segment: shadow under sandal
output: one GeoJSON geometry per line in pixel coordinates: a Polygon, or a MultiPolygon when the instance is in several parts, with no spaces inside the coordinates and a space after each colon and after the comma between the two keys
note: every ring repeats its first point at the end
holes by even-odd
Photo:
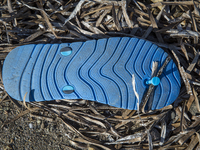
{"type": "Polygon", "coordinates": [[[135,79],[135,89],[139,96],[140,103],[143,97],[150,85],[154,85],[153,97],[149,109],[153,110],[162,108],[174,102],[179,94],[181,84],[180,83],[180,74],[175,64],[172,59],[168,62],[161,75],[157,77],[152,76],[152,69],[153,63],[157,62],[157,70],[160,69],[168,56],[166,52],[151,42],[136,38],[122,37],[115,37],[113,38],[87,41],[85,42],[80,42],[56,44],[34,44],[21,46],[16,48],[9,53],[4,62],[3,69],[3,81],[5,89],[10,96],[17,100],[23,101],[23,97],[27,93],[25,100],[26,102],[41,101],[48,101],[58,99],[82,99],[94,101],[121,108],[136,110],[137,108],[137,99],[134,92],[132,83],[133,75],[135,79]]]}

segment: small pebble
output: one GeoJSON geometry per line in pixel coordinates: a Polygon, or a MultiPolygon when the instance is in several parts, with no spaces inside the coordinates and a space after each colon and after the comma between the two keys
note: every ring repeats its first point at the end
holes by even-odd
{"type": "Polygon", "coordinates": [[[32,129],[33,128],[33,124],[31,123],[29,123],[29,128],[32,129]]]}

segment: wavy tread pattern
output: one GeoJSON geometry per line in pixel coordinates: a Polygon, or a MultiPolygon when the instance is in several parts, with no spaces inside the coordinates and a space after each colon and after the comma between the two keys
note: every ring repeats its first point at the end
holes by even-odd
{"type": "MultiPolygon", "coordinates": [[[[132,85],[132,75],[134,74],[136,81],[136,89],[141,99],[148,86],[144,84],[144,80],[151,78],[153,60],[158,62],[160,68],[168,55],[160,48],[150,42],[141,39],[124,37],[122,38],[118,37],[107,39],[93,40],[84,42],[80,42],[57,44],[42,44],[21,46],[11,51],[5,60],[3,68],[3,80],[6,90],[11,97],[22,101],[25,94],[28,93],[25,100],[28,101],[41,101],[59,99],[85,99],[95,101],[117,107],[128,109],[137,109],[136,100],[132,85]],[[59,53],[61,49],[68,46],[72,48],[72,53],[68,56],[64,56],[59,53]],[[70,85],[74,87],[74,92],[70,94],[65,94],[62,90],[66,85],[70,85]]],[[[180,89],[180,76],[177,68],[173,61],[171,60],[165,69],[161,77],[161,83],[155,88],[155,92],[151,109],[159,109],[172,103],[178,96],[180,89]]]]}

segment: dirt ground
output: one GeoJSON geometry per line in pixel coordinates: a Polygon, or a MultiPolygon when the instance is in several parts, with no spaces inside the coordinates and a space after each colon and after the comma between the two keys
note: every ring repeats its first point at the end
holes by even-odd
{"type": "Polygon", "coordinates": [[[140,149],[157,149],[161,150],[168,149],[184,149],[189,150],[193,149],[200,150],[200,107],[199,103],[200,83],[199,36],[200,24],[200,4],[198,1],[140,0],[124,0],[118,1],[110,0],[71,0],[67,1],[61,0],[0,0],[0,70],[1,74],[4,60],[8,53],[15,47],[32,43],[67,43],[120,36],[121,37],[135,37],[148,40],[156,44],[168,52],[175,61],[181,74],[181,90],[179,96],[174,103],[159,110],[143,112],[138,113],[136,110],[127,110],[113,107],[95,102],[84,100],[57,100],[46,102],[39,102],[25,103],[15,100],[8,95],[5,90],[3,84],[2,76],[0,76],[0,150],[27,150],[31,149],[38,150],[67,150],[80,149],[99,150],[103,149],[108,150],[119,149],[123,150],[140,149]]]}

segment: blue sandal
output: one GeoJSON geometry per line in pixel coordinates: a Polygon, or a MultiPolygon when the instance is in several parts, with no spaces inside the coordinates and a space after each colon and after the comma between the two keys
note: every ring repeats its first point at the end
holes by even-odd
{"type": "Polygon", "coordinates": [[[153,62],[158,62],[158,69],[161,67],[168,55],[165,51],[150,42],[141,39],[125,37],[117,37],[106,39],[94,40],[83,42],[66,43],[60,44],[34,44],[21,46],[16,48],[9,53],[4,62],[3,69],[3,81],[5,89],[12,98],[22,101],[25,94],[28,93],[24,100],[27,102],[40,101],[46,101],[58,99],[84,99],[98,102],[121,108],[135,110],[137,109],[137,100],[133,90],[132,77],[134,75],[136,84],[135,87],[138,94],[140,102],[145,92],[147,91],[150,84],[155,85],[154,93],[151,110],[160,109],[174,102],[179,94],[181,84],[179,72],[173,60],[168,63],[160,77],[152,78],[152,66],[153,62]]]}

